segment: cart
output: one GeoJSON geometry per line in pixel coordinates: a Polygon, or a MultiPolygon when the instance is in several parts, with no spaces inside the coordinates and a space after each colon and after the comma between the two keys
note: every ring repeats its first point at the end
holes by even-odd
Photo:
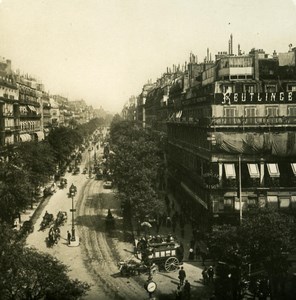
{"type": "Polygon", "coordinates": [[[160,270],[163,269],[168,272],[172,272],[178,270],[180,263],[183,258],[183,247],[176,241],[156,243],[147,242],[145,239],[141,239],[140,241],[136,240],[135,255],[143,262],[148,265],[156,264],[160,270]]]}

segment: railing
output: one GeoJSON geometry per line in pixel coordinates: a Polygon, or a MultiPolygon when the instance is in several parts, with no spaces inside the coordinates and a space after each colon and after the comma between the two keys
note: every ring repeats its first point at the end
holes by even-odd
{"type": "Polygon", "coordinates": [[[201,118],[200,119],[194,118],[179,118],[171,119],[166,122],[171,123],[181,123],[186,124],[197,125],[203,127],[223,127],[227,126],[227,127],[231,126],[238,127],[236,126],[247,127],[270,126],[287,126],[296,125],[296,116],[285,116],[279,117],[223,117],[201,118]]]}

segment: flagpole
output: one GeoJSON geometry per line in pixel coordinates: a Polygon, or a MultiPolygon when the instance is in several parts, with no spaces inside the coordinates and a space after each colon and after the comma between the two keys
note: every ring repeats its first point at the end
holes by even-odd
{"type": "Polygon", "coordinates": [[[240,221],[240,226],[242,223],[242,200],[241,191],[242,193],[241,186],[241,178],[242,180],[241,175],[241,155],[239,155],[239,205],[240,221]]]}

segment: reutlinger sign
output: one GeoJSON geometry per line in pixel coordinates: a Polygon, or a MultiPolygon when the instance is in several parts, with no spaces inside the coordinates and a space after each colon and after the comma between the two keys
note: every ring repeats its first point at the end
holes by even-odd
{"type": "Polygon", "coordinates": [[[215,103],[224,105],[247,104],[268,104],[291,103],[296,103],[296,92],[276,92],[272,93],[223,93],[215,94],[215,103]]]}

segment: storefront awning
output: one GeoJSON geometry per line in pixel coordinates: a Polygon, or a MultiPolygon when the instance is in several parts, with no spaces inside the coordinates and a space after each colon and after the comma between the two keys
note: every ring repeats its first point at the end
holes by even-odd
{"type": "Polygon", "coordinates": [[[198,202],[204,207],[207,209],[208,209],[208,207],[207,203],[206,203],[195,194],[187,185],[182,182],[181,181],[181,186],[192,198],[198,202]]]}
{"type": "Polygon", "coordinates": [[[251,178],[260,178],[260,174],[259,169],[257,164],[248,163],[247,166],[248,164],[248,170],[251,178]]]}
{"type": "Polygon", "coordinates": [[[38,140],[39,141],[45,140],[44,139],[44,132],[42,131],[35,132],[36,136],[37,134],[38,140]]]}
{"type": "Polygon", "coordinates": [[[294,174],[296,177],[296,163],[291,163],[291,166],[294,174]]]}
{"type": "Polygon", "coordinates": [[[31,141],[31,136],[28,134],[20,134],[20,140],[23,142],[31,141]]]}
{"type": "Polygon", "coordinates": [[[226,178],[230,179],[231,178],[236,178],[236,175],[235,168],[234,164],[224,164],[226,178]]]}
{"type": "Polygon", "coordinates": [[[280,177],[280,173],[279,171],[278,164],[276,163],[268,163],[267,166],[270,177],[280,177]]]}
{"type": "Polygon", "coordinates": [[[36,112],[36,108],[34,106],[30,105],[28,105],[29,109],[32,111],[36,112]]]}

